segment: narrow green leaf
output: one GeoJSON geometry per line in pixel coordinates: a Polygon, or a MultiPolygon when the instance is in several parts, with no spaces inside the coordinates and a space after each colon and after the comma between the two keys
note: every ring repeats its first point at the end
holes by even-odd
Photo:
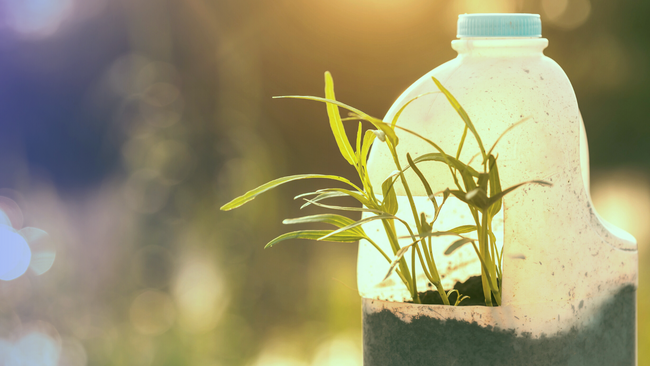
{"type": "Polygon", "coordinates": [[[357,118],[366,115],[365,113],[351,106],[336,100],[327,98],[314,96],[294,95],[289,95],[285,96],[273,96],[272,99],[302,99],[334,104],[347,110],[353,113],[354,117],[346,118],[344,119],[349,121],[361,119],[366,120],[363,118],[357,118]]]}
{"type": "MultiPolygon", "coordinates": [[[[312,204],[311,202],[319,202],[319,201],[331,198],[342,197],[347,197],[347,194],[340,192],[325,192],[319,194],[314,198],[310,200],[301,206],[300,209],[302,209],[312,204]]],[[[302,194],[300,198],[302,198],[306,196],[306,194],[302,194]]]]}
{"type": "MultiPolygon", "coordinates": [[[[304,193],[294,197],[294,199],[303,198],[312,195],[316,195],[318,196],[310,200],[316,202],[320,201],[324,199],[340,197],[351,197],[355,199],[364,205],[370,208],[374,208],[374,203],[367,199],[365,195],[359,192],[349,190],[340,188],[326,188],[328,189],[323,189],[313,192],[304,193]]],[[[312,203],[308,202],[301,207],[301,209],[310,205],[312,203]]]]}
{"type": "Polygon", "coordinates": [[[494,233],[490,230],[489,229],[488,233],[490,237],[490,239],[492,243],[496,243],[496,237],[494,233]]]}
{"type": "Polygon", "coordinates": [[[369,151],[376,137],[372,130],[367,130],[365,133],[362,144],[361,152],[359,160],[359,166],[358,170],[359,176],[365,190],[366,194],[370,197],[374,197],[374,191],[368,173],[367,167],[367,163],[369,151]]]}
{"type": "Polygon", "coordinates": [[[355,153],[357,164],[360,164],[361,154],[361,146],[362,132],[363,134],[362,127],[362,122],[359,122],[356,140],[356,148],[355,153]]]}
{"type": "MultiPolygon", "coordinates": [[[[309,196],[317,196],[322,194],[323,192],[319,190],[320,191],[309,192],[303,193],[295,196],[294,199],[294,200],[309,196]]],[[[340,194],[340,196],[345,196],[345,194],[340,194]]]]}
{"type": "MultiPolygon", "coordinates": [[[[436,196],[442,193],[443,197],[442,201],[436,210],[432,222],[436,221],[440,213],[442,208],[447,200],[451,194],[451,192],[448,188],[443,191],[432,194],[434,195],[429,196],[429,199],[434,200],[436,196]]],[[[457,191],[460,192],[462,191],[457,191]]]]}
{"type": "Polygon", "coordinates": [[[306,192],[295,196],[294,199],[295,200],[304,197],[311,196],[315,196],[319,195],[319,192],[306,192]]]}
{"type": "Polygon", "coordinates": [[[433,76],[432,79],[439,89],[445,95],[452,106],[457,112],[466,125],[474,136],[479,146],[481,153],[485,162],[486,158],[486,153],[482,141],[471,120],[465,111],[453,95],[433,76]]]}
{"type": "Polygon", "coordinates": [[[399,140],[393,129],[387,124],[380,120],[374,119],[374,120],[370,122],[383,133],[385,137],[382,141],[387,141],[392,144],[393,148],[397,146],[399,142],[399,140]]]}
{"type": "Polygon", "coordinates": [[[472,232],[477,230],[477,227],[473,225],[462,225],[464,226],[459,226],[455,228],[449,230],[447,231],[452,232],[458,234],[463,234],[472,232]]]}
{"type": "MultiPolygon", "coordinates": [[[[444,196],[443,197],[443,201],[439,204],[434,213],[434,217],[432,221],[432,224],[436,222],[439,215],[448,197],[448,195],[444,196]]],[[[431,197],[432,196],[428,197],[432,200],[435,200],[435,196],[431,197]]]]}
{"type": "Polygon", "coordinates": [[[467,125],[465,125],[461,139],[459,143],[455,159],[459,159],[463,148],[464,147],[464,143],[467,135],[468,129],[467,125]]]}
{"type": "MultiPolygon", "coordinates": [[[[431,140],[423,136],[416,132],[406,128],[399,126],[395,126],[395,128],[399,129],[415,136],[421,139],[426,142],[437,150],[440,154],[443,160],[448,165],[452,165],[452,163],[448,162],[448,158],[446,157],[450,157],[450,156],[446,154],[442,148],[431,140]]],[[[417,163],[417,157],[415,160],[416,160],[417,163]]]]}
{"type": "Polygon", "coordinates": [[[238,207],[254,199],[259,195],[282,184],[297,180],[317,178],[327,179],[339,181],[348,184],[357,190],[362,191],[359,188],[348,180],[342,177],[330,175],[310,174],[304,174],[300,175],[295,175],[279,178],[258,187],[245,193],[245,194],[234,199],[220,208],[223,211],[228,211],[238,207]]]}
{"type": "MultiPolygon", "coordinates": [[[[341,227],[327,235],[317,240],[326,240],[329,236],[338,234],[338,233],[347,231],[351,230],[360,229],[363,231],[360,226],[369,222],[377,220],[388,219],[393,219],[396,217],[392,215],[383,214],[381,215],[370,216],[364,219],[354,222],[354,221],[345,226],[341,227]]],[[[365,231],[364,234],[365,236],[365,231]]]]}
{"type": "Polygon", "coordinates": [[[552,183],[540,180],[530,180],[532,181],[523,182],[515,185],[504,190],[498,194],[492,197],[490,197],[488,203],[490,206],[496,203],[501,200],[502,197],[516,189],[524,185],[529,184],[538,184],[544,186],[552,186],[552,183]]]}
{"type": "Polygon", "coordinates": [[[320,193],[331,192],[339,192],[346,196],[352,197],[366,207],[373,208],[374,204],[362,193],[341,188],[328,188],[317,191],[320,193]]]}
{"type": "Polygon", "coordinates": [[[415,132],[405,128],[398,126],[395,127],[398,128],[421,139],[429,144],[433,147],[439,152],[441,157],[449,168],[453,178],[456,184],[458,185],[457,177],[453,169],[453,163],[447,157],[451,157],[445,153],[439,146],[429,139],[415,132]]]}
{"type": "Polygon", "coordinates": [[[455,300],[454,306],[458,306],[463,300],[470,298],[469,296],[463,295],[456,289],[452,289],[447,292],[447,297],[450,298],[451,294],[456,293],[457,295],[456,302],[455,300]]]}
{"type": "MultiPolygon", "coordinates": [[[[355,156],[345,131],[337,105],[331,103],[327,103],[327,111],[331,128],[338,146],[342,155],[351,165],[356,166],[355,156]]],[[[325,73],[325,94],[327,99],[335,100],[334,86],[332,76],[327,70],[325,73]]]]}
{"type": "Polygon", "coordinates": [[[422,97],[429,95],[439,93],[437,92],[427,92],[422,94],[421,94],[411,99],[402,106],[398,111],[393,118],[391,122],[391,127],[393,128],[395,127],[398,120],[402,113],[409,104],[422,97]]]}
{"type": "Polygon", "coordinates": [[[382,142],[386,142],[386,135],[383,131],[379,130],[371,130],[371,131],[376,137],[378,139],[382,142]]]}
{"type": "Polygon", "coordinates": [[[394,187],[395,180],[394,175],[391,175],[382,183],[383,201],[382,205],[384,210],[391,215],[394,215],[398,210],[398,203],[394,187]]]}
{"type": "Polygon", "coordinates": [[[321,207],[330,209],[348,211],[365,212],[369,212],[377,214],[386,214],[386,212],[374,209],[358,207],[349,207],[332,205],[328,205],[324,204],[311,200],[305,198],[304,200],[314,205],[321,207]]]}
{"type": "Polygon", "coordinates": [[[433,192],[430,186],[430,185],[426,179],[423,174],[416,165],[416,164],[410,155],[410,153],[407,153],[407,160],[410,167],[416,174],[419,178],[423,185],[427,194],[429,197],[433,195],[433,192]]]}
{"type": "MultiPolygon", "coordinates": [[[[288,219],[283,220],[283,224],[294,224],[317,223],[324,223],[333,225],[339,228],[344,228],[350,225],[355,224],[354,220],[344,216],[336,214],[316,214],[318,215],[313,215],[301,217],[300,218],[288,219]]],[[[366,235],[361,227],[354,227],[352,231],[359,235],[366,235]]]]}
{"type": "Polygon", "coordinates": [[[428,153],[419,156],[412,160],[417,164],[421,162],[430,161],[434,161],[446,163],[449,162],[453,168],[460,170],[467,171],[471,176],[479,178],[480,173],[470,166],[453,157],[449,155],[444,156],[440,153],[428,153]]]}
{"type": "Polygon", "coordinates": [[[464,295],[461,296],[459,292],[459,296],[457,300],[456,301],[454,306],[458,306],[463,301],[470,298],[470,296],[464,295]]]}
{"type": "Polygon", "coordinates": [[[368,198],[372,200],[372,202],[376,202],[374,198],[375,196],[374,190],[368,173],[367,164],[368,156],[370,148],[374,142],[375,136],[372,130],[367,130],[365,133],[362,144],[362,149],[359,160],[359,166],[357,169],[360,179],[364,188],[364,192],[368,198]]]}
{"type": "Polygon", "coordinates": [[[432,226],[427,222],[425,213],[421,211],[420,216],[420,220],[422,231],[421,235],[423,234],[430,233],[432,230],[432,226]]]}
{"type": "Polygon", "coordinates": [[[446,294],[448,298],[449,298],[451,294],[456,293],[460,298],[460,292],[456,289],[453,289],[446,291],[446,294]]]}
{"type": "Polygon", "coordinates": [[[446,255],[448,255],[452,253],[464,245],[468,243],[471,243],[475,241],[475,240],[468,238],[462,238],[458,240],[457,240],[448,247],[444,253],[446,255]]]}
{"type": "MultiPolygon", "coordinates": [[[[407,153],[407,160],[410,168],[414,171],[421,181],[424,187],[426,192],[429,199],[432,203],[434,207],[434,213],[438,213],[440,209],[438,205],[429,183],[428,182],[421,171],[419,169],[414,161],[411,157],[409,153],[407,153]]],[[[420,223],[426,223],[426,219],[422,218],[420,223]]],[[[438,215],[434,215],[434,223],[438,215]]]]}
{"type": "Polygon", "coordinates": [[[480,156],[480,152],[475,154],[474,154],[466,164],[466,165],[470,166],[475,159],[479,156],[480,156]]]}
{"type": "MultiPolygon", "coordinates": [[[[489,177],[490,193],[490,197],[494,197],[499,194],[502,190],[498,170],[496,159],[493,155],[489,154],[488,156],[489,168],[489,177]]],[[[491,218],[495,216],[501,209],[502,203],[500,199],[493,204],[492,204],[488,210],[488,214],[491,218]]]]}
{"type": "MultiPolygon", "coordinates": [[[[265,249],[271,247],[279,242],[286,240],[293,239],[300,239],[317,240],[321,237],[330,233],[332,230],[303,230],[301,231],[296,231],[283,234],[277,237],[266,244],[265,249]]],[[[361,239],[363,239],[366,237],[360,235],[348,232],[340,233],[334,236],[329,237],[327,241],[336,242],[356,242],[361,239]]]]}
{"type": "MultiPolygon", "coordinates": [[[[427,237],[431,237],[452,236],[456,236],[463,237],[457,233],[452,231],[453,230],[449,230],[447,231],[433,231],[428,233],[424,233],[420,235],[413,235],[416,237],[422,239],[427,237]]],[[[414,239],[410,236],[402,236],[398,238],[401,239],[410,239],[408,238],[414,239]]]]}
{"type": "Polygon", "coordinates": [[[489,199],[486,192],[481,188],[476,188],[466,193],[468,194],[465,195],[466,200],[470,202],[475,206],[482,210],[488,209],[489,205],[489,199]]]}
{"type": "Polygon", "coordinates": [[[355,222],[354,220],[344,216],[336,214],[319,214],[315,215],[305,216],[299,218],[287,219],[283,220],[283,224],[293,224],[316,223],[326,223],[334,225],[338,227],[343,227],[355,222]]]}
{"type": "Polygon", "coordinates": [[[443,191],[443,202],[447,200],[451,192],[448,188],[443,191]]]}
{"type": "Polygon", "coordinates": [[[443,162],[451,168],[455,168],[460,173],[467,191],[471,190],[477,187],[473,177],[480,177],[480,173],[470,166],[451,156],[443,153],[429,153],[417,157],[413,162],[416,164],[427,161],[432,161],[443,162]]]}
{"type": "Polygon", "coordinates": [[[477,188],[476,182],[474,180],[469,174],[464,171],[458,171],[461,173],[461,177],[463,181],[465,188],[466,191],[469,192],[477,188]]]}
{"type": "Polygon", "coordinates": [[[401,259],[411,246],[415,245],[418,241],[412,243],[401,248],[395,255],[395,257],[391,263],[388,270],[386,275],[382,281],[382,282],[388,279],[397,265],[399,264],[401,259]]]}
{"type": "Polygon", "coordinates": [[[487,192],[488,189],[489,175],[488,173],[480,173],[479,178],[477,182],[477,187],[482,189],[483,191],[487,192]]]}
{"type": "Polygon", "coordinates": [[[361,157],[360,161],[365,168],[366,162],[367,164],[367,159],[370,148],[372,145],[376,136],[375,135],[371,130],[367,130],[365,133],[363,141],[361,157]]]}
{"type": "Polygon", "coordinates": [[[531,118],[529,115],[521,120],[515,123],[504,130],[494,143],[490,149],[487,154],[488,156],[492,155],[492,152],[500,140],[511,130],[525,122],[531,118]]]}
{"type": "Polygon", "coordinates": [[[357,119],[365,120],[373,124],[377,128],[385,133],[387,138],[393,146],[397,146],[399,140],[390,125],[375,117],[371,116],[360,110],[335,100],[326,98],[311,96],[276,96],[273,98],[283,98],[302,99],[323,102],[344,108],[356,115],[357,119]]]}
{"type": "Polygon", "coordinates": [[[460,200],[468,204],[473,206],[473,203],[466,198],[466,192],[465,192],[461,190],[450,190],[448,189],[444,191],[447,192],[455,197],[460,200]]]}

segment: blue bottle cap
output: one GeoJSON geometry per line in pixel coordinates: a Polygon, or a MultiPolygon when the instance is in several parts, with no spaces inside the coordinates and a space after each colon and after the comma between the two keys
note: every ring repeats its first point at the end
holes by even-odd
{"type": "Polygon", "coordinates": [[[485,14],[463,14],[459,15],[457,30],[457,38],[474,37],[541,37],[541,22],[539,14],[509,13],[487,13],[485,14]]]}

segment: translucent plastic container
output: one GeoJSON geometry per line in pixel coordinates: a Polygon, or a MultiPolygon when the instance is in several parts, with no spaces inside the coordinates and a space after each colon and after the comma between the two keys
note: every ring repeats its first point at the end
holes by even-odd
{"type": "MultiPolygon", "coordinates": [[[[625,287],[637,288],[637,248],[635,239],[629,234],[603,221],[594,210],[589,195],[588,149],[584,126],[573,89],[566,75],[558,64],[542,53],[549,43],[542,37],[539,15],[525,14],[460,15],[458,40],[451,41],[459,56],[424,75],[401,95],[386,115],[385,121],[390,121],[401,106],[416,96],[438,90],[431,77],[437,78],[456,98],[469,114],[487,150],[506,129],[524,118],[530,119],[507,133],[495,148],[503,188],[529,180],[540,179],[552,182],[552,187],[528,185],[504,197],[502,209],[494,227],[503,252],[502,313],[492,315],[493,325],[535,335],[556,333],[591,319],[601,304],[625,287]],[[486,27],[482,16],[491,17],[498,26],[486,27]]],[[[411,103],[400,116],[398,125],[416,131],[437,143],[450,155],[455,153],[465,125],[442,93],[432,93],[411,103]]],[[[360,242],[358,267],[358,288],[362,297],[375,300],[401,301],[411,299],[408,292],[396,274],[382,283],[389,264],[367,242],[360,242]]],[[[480,265],[470,246],[449,256],[443,255],[450,240],[434,244],[436,259],[446,290],[452,289],[454,283],[480,273],[480,265]]],[[[378,187],[396,169],[385,143],[375,142],[369,158],[369,173],[374,186],[378,187]]],[[[465,205],[451,198],[440,216],[439,230],[473,223],[465,205]]],[[[442,163],[427,162],[418,165],[436,193],[454,185],[448,170],[442,163]]],[[[402,166],[407,166],[406,153],[414,157],[434,151],[428,144],[397,129],[400,140],[397,150],[402,166]]],[[[428,209],[426,194],[416,175],[409,171],[407,176],[419,210],[428,209]]],[[[365,229],[387,253],[392,253],[380,223],[366,225],[365,229]]],[[[476,141],[468,134],[460,160],[467,162],[479,151],[476,141]]],[[[399,216],[411,218],[403,187],[398,184],[399,216]]],[[[418,268],[418,289],[427,289],[427,281],[418,268]]],[[[479,158],[471,165],[480,169],[479,158]]],[[[449,317],[462,318],[457,312],[449,317]]]]}

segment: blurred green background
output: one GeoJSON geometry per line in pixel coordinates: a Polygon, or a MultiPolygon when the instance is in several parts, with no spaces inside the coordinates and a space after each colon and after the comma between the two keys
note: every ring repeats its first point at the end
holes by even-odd
{"type": "Polygon", "coordinates": [[[270,99],[275,95],[323,95],[323,71],[332,71],[339,99],[380,118],[404,89],[426,72],[456,56],[451,47],[458,14],[477,12],[528,12],[542,15],[543,36],[551,42],[545,53],[559,63],[571,79],[583,114],[590,145],[593,200],[601,216],[637,236],[640,254],[639,321],[639,365],[650,365],[650,283],[650,154],[647,109],[650,80],[650,2],[634,0],[335,0],[324,1],[264,0],[2,0],[0,6],[0,194],[20,206],[24,226],[46,230],[57,257],[51,269],[39,276],[32,272],[0,284],[0,364],[13,365],[21,359],[45,365],[361,365],[361,302],[356,290],[356,245],[290,241],[263,251],[265,242],[285,231],[281,219],[303,215],[292,195],[320,188],[319,182],[296,183],[279,189],[234,212],[219,212],[219,207],[233,197],[273,178],[298,173],[355,174],[338,152],[330,132],[324,107],[320,103],[270,99]],[[38,363],[31,352],[36,349],[52,351],[38,363]]]}

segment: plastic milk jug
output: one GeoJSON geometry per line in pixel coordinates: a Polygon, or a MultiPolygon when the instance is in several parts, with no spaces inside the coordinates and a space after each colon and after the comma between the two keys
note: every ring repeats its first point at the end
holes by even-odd
{"type": "MultiPolygon", "coordinates": [[[[523,119],[529,119],[506,133],[493,151],[498,157],[501,184],[504,189],[521,182],[540,179],[553,183],[552,187],[528,185],[504,196],[502,209],[492,225],[498,242],[503,248],[502,309],[508,315],[495,320],[497,325],[536,336],[555,333],[588,324],[597,314],[602,305],[625,289],[635,291],[637,284],[637,245],[631,235],[601,219],[595,211],[590,200],[588,154],[586,135],[575,95],[569,80],[559,65],[542,53],[549,41],[541,37],[541,22],[538,14],[464,14],[458,18],[458,39],[450,43],[458,56],[427,73],[412,85],[397,99],[384,120],[391,121],[396,112],[412,98],[426,93],[405,108],[397,123],[434,141],[449,154],[454,155],[465,126],[456,112],[432,80],[432,75],[452,93],[467,112],[488,149],[506,129],[523,119]]],[[[395,273],[383,282],[389,264],[367,241],[360,243],[358,266],[358,287],[362,298],[401,301],[410,299],[410,294],[395,273]]],[[[470,244],[448,256],[443,253],[454,238],[436,238],[433,251],[445,290],[452,289],[455,282],[480,274],[480,264],[470,244]]],[[[394,173],[395,167],[387,146],[376,140],[370,154],[368,169],[374,187],[380,187],[385,178],[394,173]]],[[[465,203],[449,198],[433,230],[447,230],[460,225],[474,224],[465,203]]],[[[454,186],[448,167],[440,163],[425,162],[418,165],[435,193],[454,186]]],[[[435,151],[425,141],[396,129],[400,141],[397,150],[402,166],[407,166],[406,153],[414,157],[435,151]]],[[[432,215],[426,192],[415,174],[409,170],[407,177],[419,211],[432,215]]],[[[393,253],[378,220],[365,225],[364,230],[388,253],[393,253]]],[[[398,180],[396,190],[400,207],[397,215],[406,219],[412,216],[404,191],[398,180]]],[[[468,133],[460,160],[466,162],[479,152],[477,142],[468,133]]],[[[418,289],[431,289],[422,269],[418,268],[418,289]]],[[[479,156],[471,165],[477,169],[481,168],[479,156]]],[[[410,239],[401,239],[402,246],[410,243],[410,239]]],[[[633,302],[629,311],[636,311],[633,302]]]]}

